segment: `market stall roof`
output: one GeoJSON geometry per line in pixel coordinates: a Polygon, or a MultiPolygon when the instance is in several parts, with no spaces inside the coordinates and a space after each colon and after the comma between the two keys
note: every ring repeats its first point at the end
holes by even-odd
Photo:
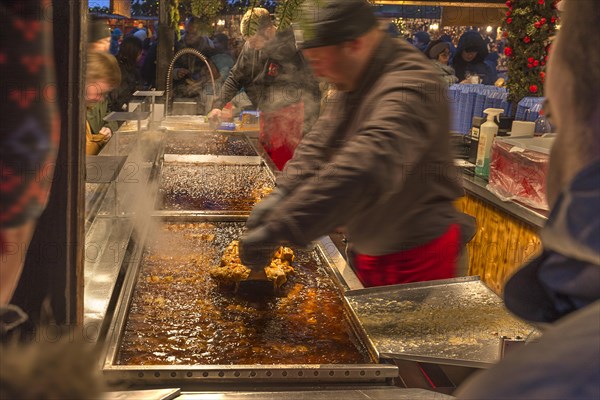
{"type": "Polygon", "coordinates": [[[471,8],[475,7],[486,8],[506,8],[505,0],[463,0],[459,1],[441,0],[375,0],[374,3],[378,5],[415,5],[432,6],[455,7],[466,7],[471,8]]]}
{"type": "Polygon", "coordinates": [[[439,18],[439,14],[434,17],[432,11],[441,9],[441,26],[471,26],[500,25],[505,15],[505,10],[506,6],[504,0],[466,0],[456,1],[434,0],[376,0],[375,3],[381,10],[385,14],[395,14],[402,17],[425,18],[439,18]],[[420,6],[418,15],[405,15],[408,13],[414,14],[416,6],[420,6]],[[423,15],[426,12],[427,16],[423,15]]]}

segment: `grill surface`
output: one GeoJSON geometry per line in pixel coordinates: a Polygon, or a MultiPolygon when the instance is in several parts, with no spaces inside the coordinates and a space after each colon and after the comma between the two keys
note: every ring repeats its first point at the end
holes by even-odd
{"type": "Polygon", "coordinates": [[[142,261],[142,269],[140,273],[117,357],[117,365],[220,365],[341,364],[371,363],[368,354],[359,347],[350,327],[344,317],[343,303],[335,285],[324,270],[316,252],[296,250],[295,275],[276,293],[263,287],[245,286],[236,293],[218,288],[216,283],[210,279],[208,272],[211,267],[218,264],[222,251],[230,241],[241,236],[243,224],[231,222],[207,223],[165,223],[153,230],[157,235],[149,240],[142,261]]]}
{"type": "Polygon", "coordinates": [[[207,154],[220,155],[243,156],[256,156],[257,154],[246,138],[242,136],[224,135],[216,133],[196,132],[191,133],[168,133],[165,148],[165,154],[207,154]]]}
{"type": "Polygon", "coordinates": [[[256,202],[267,194],[274,185],[273,181],[265,167],[254,165],[228,165],[206,164],[165,163],[162,170],[161,185],[159,191],[159,209],[170,210],[250,211],[256,202]]]}

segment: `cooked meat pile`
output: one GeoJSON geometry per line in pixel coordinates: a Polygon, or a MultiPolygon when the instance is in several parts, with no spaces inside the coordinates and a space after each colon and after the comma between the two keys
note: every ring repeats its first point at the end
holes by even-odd
{"type": "MultiPolygon", "coordinates": [[[[248,279],[251,269],[242,264],[239,254],[239,241],[233,240],[224,250],[220,265],[210,270],[210,276],[222,285],[235,285],[237,287],[241,281],[248,279]]],[[[282,286],[287,280],[287,276],[294,273],[294,269],[291,265],[294,259],[294,253],[290,248],[284,247],[280,247],[274,254],[270,264],[265,267],[265,273],[268,279],[273,282],[275,288],[282,286]]]]}

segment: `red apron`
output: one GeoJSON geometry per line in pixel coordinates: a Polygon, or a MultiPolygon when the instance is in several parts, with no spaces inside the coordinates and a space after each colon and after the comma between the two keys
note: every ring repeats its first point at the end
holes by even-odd
{"type": "Polygon", "coordinates": [[[424,245],[408,250],[381,256],[373,256],[356,254],[354,260],[354,268],[357,275],[365,287],[380,286],[450,278],[455,277],[457,260],[458,260],[460,240],[460,229],[458,224],[453,224],[443,235],[424,245]]]}
{"type": "Polygon", "coordinates": [[[286,163],[292,158],[295,149],[302,138],[303,125],[304,119],[304,105],[302,101],[275,111],[261,113],[260,126],[260,133],[259,140],[272,160],[279,170],[282,170],[286,163]]]}

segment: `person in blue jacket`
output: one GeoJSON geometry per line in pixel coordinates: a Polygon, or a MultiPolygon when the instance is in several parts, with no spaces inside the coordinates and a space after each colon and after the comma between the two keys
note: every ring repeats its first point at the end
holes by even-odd
{"type": "Polygon", "coordinates": [[[458,47],[452,61],[452,65],[455,70],[456,75],[461,83],[471,76],[478,75],[481,82],[486,85],[493,85],[497,78],[496,70],[484,62],[489,53],[486,45],[483,39],[479,33],[475,31],[468,31],[463,34],[459,40],[458,47]]]}

